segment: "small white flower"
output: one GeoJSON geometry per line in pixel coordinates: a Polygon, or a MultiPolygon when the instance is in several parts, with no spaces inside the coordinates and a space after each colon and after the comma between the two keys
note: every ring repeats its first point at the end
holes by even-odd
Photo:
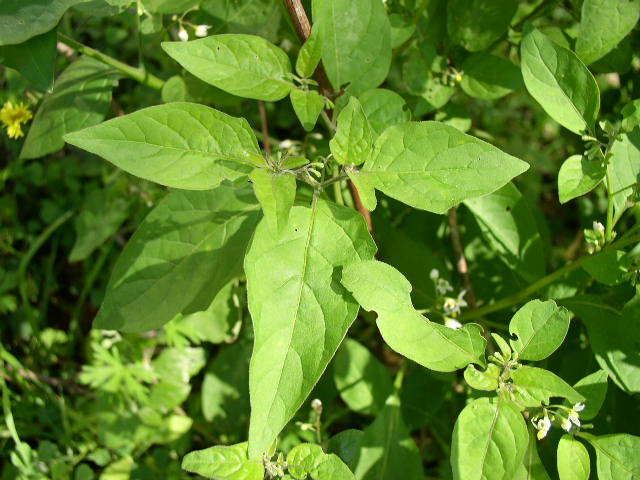
{"type": "Polygon", "coordinates": [[[178,31],[178,37],[181,41],[185,42],[188,41],[189,37],[189,35],[185,28],[181,26],[180,27],[178,31]]]}
{"type": "Polygon", "coordinates": [[[561,426],[566,432],[570,432],[571,428],[572,430],[573,425],[572,421],[568,418],[563,418],[562,423],[561,421],[561,426]]]}
{"type": "Polygon", "coordinates": [[[468,305],[464,298],[466,291],[462,290],[459,294],[457,298],[453,298],[449,297],[445,298],[444,304],[443,305],[444,311],[446,315],[456,316],[460,314],[462,308],[466,307],[468,305]]]}
{"type": "Polygon", "coordinates": [[[195,36],[198,37],[203,37],[207,36],[209,28],[212,28],[208,25],[203,25],[205,24],[201,25],[197,25],[195,29],[195,36]]]}
{"type": "Polygon", "coordinates": [[[287,139],[280,142],[279,147],[281,149],[288,149],[292,147],[293,147],[294,143],[291,140],[287,139]]]}
{"type": "Polygon", "coordinates": [[[593,224],[593,228],[594,232],[601,234],[603,234],[605,233],[605,229],[604,225],[600,222],[598,221],[594,221],[593,224]]]}
{"type": "Polygon", "coordinates": [[[545,415],[544,417],[538,420],[534,425],[537,430],[538,430],[537,435],[537,440],[541,440],[546,437],[552,425],[551,421],[548,416],[545,415]]]}
{"type": "Polygon", "coordinates": [[[457,320],[453,318],[447,317],[444,318],[444,323],[446,327],[456,330],[462,328],[463,325],[457,320]]]}
{"type": "Polygon", "coordinates": [[[439,278],[439,273],[438,269],[434,268],[430,271],[430,275],[429,275],[432,280],[435,280],[439,278]]]}
{"type": "Polygon", "coordinates": [[[323,405],[321,400],[316,398],[317,399],[313,399],[311,403],[311,408],[317,413],[321,413],[323,408],[323,405]]]}
{"type": "Polygon", "coordinates": [[[582,402],[578,402],[580,403],[576,403],[572,408],[573,411],[576,412],[580,412],[584,410],[585,408],[585,404],[582,402]]]}

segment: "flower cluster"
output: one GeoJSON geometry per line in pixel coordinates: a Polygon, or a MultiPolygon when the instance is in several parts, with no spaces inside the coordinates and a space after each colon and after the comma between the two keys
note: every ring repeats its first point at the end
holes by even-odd
{"type": "Polygon", "coordinates": [[[462,323],[456,319],[461,313],[462,308],[469,306],[464,298],[466,290],[460,291],[457,297],[450,297],[445,295],[454,289],[446,279],[440,277],[439,271],[436,269],[432,269],[429,276],[434,283],[436,293],[439,297],[443,297],[442,309],[444,314],[444,325],[453,329],[458,329],[462,327],[462,323]]]}
{"type": "Polygon", "coordinates": [[[578,414],[585,409],[585,403],[579,402],[572,406],[570,409],[562,406],[556,406],[557,410],[555,413],[551,413],[548,409],[544,409],[542,417],[533,417],[532,422],[537,431],[536,435],[539,441],[545,438],[553,425],[553,421],[559,422],[562,429],[569,432],[576,427],[581,427],[581,422],[578,414]],[[559,412],[563,410],[563,414],[559,412]]]}
{"type": "Polygon", "coordinates": [[[593,223],[592,229],[585,229],[584,232],[586,244],[587,244],[586,248],[588,253],[591,254],[598,252],[603,248],[606,242],[605,237],[605,227],[601,222],[595,221],[593,223]]]}

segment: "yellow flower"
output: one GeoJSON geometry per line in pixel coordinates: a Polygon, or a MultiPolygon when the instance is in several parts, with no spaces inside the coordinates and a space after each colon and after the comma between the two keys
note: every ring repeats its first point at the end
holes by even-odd
{"type": "Polygon", "coordinates": [[[24,134],[22,130],[21,125],[29,121],[33,116],[27,105],[21,102],[14,105],[12,101],[7,101],[0,110],[0,121],[4,124],[7,129],[7,133],[10,138],[18,138],[23,136],[24,134]]]}

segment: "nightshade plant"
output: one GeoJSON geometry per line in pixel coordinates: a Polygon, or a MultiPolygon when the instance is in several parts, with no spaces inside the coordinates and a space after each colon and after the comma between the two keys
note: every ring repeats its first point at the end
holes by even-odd
{"type": "MultiPolygon", "coordinates": [[[[0,6],[0,59],[43,93],[32,122],[28,108],[16,99],[0,112],[10,137],[20,137],[31,121],[19,155],[23,162],[62,150],[91,152],[130,175],[168,188],[168,192],[141,221],[120,252],[93,324],[92,357],[77,380],[123,407],[134,405],[146,428],[170,428],[152,439],[107,441],[103,458],[96,460],[95,444],[87,443],[71,468],[54,472],[38,465],[35,447],[22,440],[13,420],[9,381],[2,380],[5,424],[15,448],[10,459],[20,478],[66,478],[93,478],[92,467],[76,468],[85,456],[104,469],[101,478],[137,478],[133,460],[153,444],[176,441],[192,427],[180,405],[190,397],[192,379],[207,362],[203,342],[223,344],[202,385],[201,416],[244,427],[248,412],[248,427],[239,434],[215,435],[207,447],[187,452],[188,444],[177,447],[184,471],[219,480],[306,479],[323,480],[421,478],[486,479],[640,479],[640,445],[637,396],[640,392],[640,297],[635,288],[638,263],[637,186],[640,164],[639,37],[640,0],[525,1],[505,0],[278,0],[3,0],[0,6]],[[503,99],[517,90],[533,99],[548,130],[564,128],[571,155],[549,175],[557,182],[557,199],[568,209],[583,208],[570,251],[562,260],[550,257],[550,221],[534,204],[540,182],[530,170],[541,156],[520,159],[497,146],[493,133],[476,127],[459,105],[477,101],[477,115],[509,106],[503,99]],[[157,76],[77,42],[64,18],[92,8],[131,16],[133,3],[139,36],[154,35],[157,76]],[[161,92],[163,102],[105,119],[114,88],[126,78],[161,92]],[[278,128],[301,135],[276,142],[267,118],[283,110],[300,123],[278,128]],[[56,42],[63,51],[80,54],[54,81],[56,42]],[[220,310],[230,298],[240,318],[228,324],[220,310]],[[260,122],[243,117],[247,108],[259,108],[260,122]],[[621,421],[598,420],[601,408],[621,421]],[[162,68],[180,71],[165,82],[162,68]],[[241,317],[246,304],[251,324],[241,317]]],[[[127,217],[128,202],[105,190],[87,199],[85,210],[102,212],[78,217],[71,261],[85,260],[116,232],[127,217]]],[[[3,348],[3,362],[21,372],[19,361],[3,348]]],[[[517,104],[508,123],[524,121],[517,104]]]]}

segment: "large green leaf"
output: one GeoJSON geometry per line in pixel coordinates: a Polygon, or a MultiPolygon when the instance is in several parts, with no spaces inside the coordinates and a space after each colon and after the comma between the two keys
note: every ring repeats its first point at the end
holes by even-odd
{"type": "Polygon", "coordinates": [[[282,15],[284,10],[279,3],[272,0],[200,0],[200,9],[205,13],[213,16],[212,33],[245,33],[259,35],[271,41],[277,40],[282,15]]]}
{"type": "Polygon", "coordinates": [[[266,220],[272,230],[278,232],[287,225],[289,213],[294,203],[296,194],[296,181],[295,176],[287,173],[274,172],[264,169],[256,169],[249,175],[253,185],[254,192],[261,205],[266,220]]]}
{"type": "Polygon", "coordinates": [[[637,127],[629,133],[623,133],[618,136],[611,147],[609,162],[607,166],[608,173],[610,178],[614,208],[617,214],[621,213],[627,207],[627,202],[633,194],[636,188],[640,174],[640,128],[637,127]]]}
{"type": "Polygon", "coordinates": [[[262,459],[250,460],[247,457],[247,442],[228,446],[215,446],[203,450],[193,451],[187,454],[182,461],[182,468],[189,472],[197,474],[210,479],[219,480],[262,480],[264,476],[264,468],[262,463],[262,459]]]}
{"type": "Polygon", "coordinates": [[[537,445],[536,437],[531,426],[529,426],[529,443],[521,465],[518,469],[514,478],[514,480],[551,480],[539,456],[537,445]]]}
{"type": "Polygon", "coordinates": [[[562,300],[562,304],[575,313],[586,326],[589,339],[589,344],[601,368],[606,371],[617,386],[628,393],[640,393],[640,354],[638,348],[640,341],[640,319],[638,297],[633,300],[620,309],[607,305],[606,301],[599,297],[583,296],[562,300]]]}
{"type": "Polygon", "coordinates": [[[377,325],[387,344],[393,349],[404,356],[430,369],[440,371],[452,371],[464,367],[470,363],[483,364],[486,341],[482,335],[482,328],[476,324],[467,324],[457,330],[430,321],[414,309],[410,297],[411,285],[402,274],[392,267],[379,261],[371,260],[352,264],[345,267],[342,276],[342,282],[365,310],[378,312],[377,325]]]}
{"type": "Polygon", "coordinates": [[[529,436],[524,419],[515,406],[506,400],[482,398],[473,401],[465,407],[456,421],[453,433],[451,459],[454,480],[512,480],[520,468],[529,443],[529,436]]]}
{"type": "Polygon", "coordinates": [[[542,368],[527,366],[520,367],[510,374],[514,384],[514,396],[516,403],[522,406],[532,408],[549,405],[551,397],[561,397],[567,399],[572,405],[580,402],[584,402],[584,397],[558,376],[551,372],[542,368]]]}
{"type": "Polygon", "coordinates": [[[605,176],[606,172],[606,166],[599,158],[595,159],[591,159],[583,155],[572,155],[563,162],[558,174],[558,190],[560,203],[564,203],[590,192],[600,183],[605,176]]]}
{"type": "Polygon", "coordinates": [[[288,223],[280,233],[275,234],[263,220],[258,227],[245,260],[249,308],[253,322],[255,339],[250,371],[251,417],[249,436],[249,453],[252,458],[262,455],[303,402],[330,361],[357,314],[358,305],[339,282],[339,269],[351,262],[372,259],[376,249],[362,218],[356,211],[316,199],[311,207],[295,207],[290,211],[288,223]]]}
{"type": "Polygon", "coordinates": [[[144,7],[148,12],[165,14],[176,13],[183,13],[197,6],[201,0],[144,0],[144,7]]]}
{"type": "Polygon", "coordinates": [[[52,93],[45,96],[35,116],[20,154],[21,159],[33,159],[58,151],[64,146],[63,136],[68,133],[97,124],[104,119],[111,101],[111,90],[118,84],[112,68],[103,63],[88,57],[82,57],[65,69],[55,82],[52,93]]]}
{"type": "Polygon", "coordinates": [[[388,398],[384,408],[370,425],[364,430],[359,443],[359,453],[353,469],[357,480],[393,480],[400,478],[407,480],[420,480],[424,478],[420,453],[408,429],[402,419],[399,398],[394,394],[388,398]]]}
{"type": "Polygon", "coordinates": [[[188,71],[200,79],[234,95],[242,97],[270,101],[280,100],[288,94],[293,86],[288,77],[292,74],[289,58],[283,50],[261,37],[243,34],[222,34],[187,42],[163,42],[162,48],[188,71]]]}
{"type": "Polygon", "coordinates": [[[592,74],[577,56],[571,51],[555,43],[539,31],[534,29],[524,36],[521,45],[521,67],[525,85],[529,92],[551,117],[563,126],[578,135],[587,129],[593,129],[598,116],[600,105],[600,98],[598,86],[592,74]]]}
{"type": "Polygon", "coordinates": [[[640,17],[640,0],[585,0],[582,4],[580,27],[575,49],[577,54],[587,65],[599,59],[616,47],[621,40],[633,29],[640,17]]]}
{"type": "Polygon", "coordinates": [[[551,355],[563,343],[569,328],[571,313],[566,308],[557,306],[553,300],[542,301],[538,300],[532,300],[519,309],[510,321],[509,332],[514,338],[510,340],[511,346],[519,355],[520,359],[539,361],[551,355]]]}
{"type": "Polygon", "coordinates": [[[242,274],[242,258],[260,214],[258,205],[250,190],[223,185],[213,190],[200,192],[175,191],[167,195],[145,219],[128,243],[117,262],[108,285],[102,306],[94,324],[96,328],[114,329],[126,331],[144,331],[159,327],[170,320],[178,313],[203,310],[208,307],[218,291],[232,279],[242,274]]]}
{"type": "Polygon", "coordinates": [[[341,398],[349,407],[353,411],[366,414],[377,414],[384,406],[386,400],[392,391],[392,382],[389,372],[367,348],[353,339],[346,339],[337,352],[333,364],[333,377],[341,398]]]}
{"type": "Polygon", "coordinates": [[[508,183],[511,179],[527,170],[528,164],[501,151],[497,148],[474,137],[465,134],[453,127],[438,122],[428,121],[424,122],[409,122],[387,128],[376,141],[373,155],[356,175],[364,197],[370,199],[367,206],[370,210],[376,206],[372,191],[373,187],[411,206],[440,214],[464,200],[491,193],[508,183]]]}
{"type": "Polygon", "coordinates": [[[640,437],[626,434],[617,434],[598,436],[598,437],[588,434],[581,434],[589,441],[596,451],[597,461],[597,471],[599,480],[635,480],[640,477],[640,455],[637,454],[640,450],[640,437]]]}
{"type": "Polygon", "coordinates": [[[409,121],[411,116],[410,111],[403,97],[391,90],[383,89],[371,89],[360,95],[359,99],[368,121],[376,136],[378,136],[388,127],[409,121]]]}
{"type": "Polygon", "coordinates": [[[51,89],[54,80],[54,76],[56,55],[57,33],[55,29],[49,32],[36,36],[21,44],[15,45],[0,46],[0,64],[7,66],[16,70],[30,82],[33,86],[42,91],[47,91],[51,89]]]}
{"type": "Polygon", "coordinates": [[[447,5],[447,28],[452,41],[464,47],[468,50],[474,52],[486,49],[506,32],[518,6],[517,0],[448,0],[447,5]]]}
{"type": "Polygon", "coordinates": [[[332,155],[338,163],[345,165],[351,164],[356,165],[360,165],[370,158],[373,148],[374,134],[362,106],[356,97],[351,97],[348,103],[338,116],[337,121],[337,130],[334,136],[329,143],[332,155]]]}
{"type": "Polygon", "coordinates": [[[583,444],[573,436],[565,434],[561,438],[558,444],[557,453],[557,467],[560,480],[588,480],[590,473],[590,466],[589,453],[583,444]]]}
{"type": "Polygon", "coordinates": [[[233,180],[248,174],[254,166],[264,163],[254,133],[245,119],[233,117],[205,106],[192,103],[177,102],[147,108],[65,136],[67,142],[101,156],[120,168],[139,177],[172,187],[193,190],[203,190],[213,188],[225,179],[233,180]]]}
{"type": "Polygon", "coordinates": [[[304,480],[308,479],[315,480],[354,480],[354,475],[338,456],[334,454],[328,454],[323,451],[321,446],[312,444],[299,444],[289,451],[286,458],[288,472],[295,480],[304,480]]]}
{"type": "Polygon", "coordinates": [[[336,90],[348,85],[349,92],[356,95],[381,84],[386,78],[391,62],[390,24],[383,3],[378,0],[312,0],[314,28],[318,28],[318,32],[322,45],[322,62],[330,81],[336,90]]]}
{"type": "Polygon", "coordinates": [[[0,5],[0,45],[19,44],[37,35],[43,34],[53,29],[58,23],[63,14],[71,7],[89,0],[1,0],[0,5]]]}
{"type": "Polygon", "coordinates": [[[478,53],[468,57],[462,64],[463,76],[460,85],[464,92],[473,97],[482,99],[491,100],[500,98],[515,90],[521,88],[522,84],[522,75],[519,68],[511,62],[503,58],[493,55],[485,53],[478,53]]]}
{"type": "Polygon", "coordinates": [[[580,418],[586,420],[590,420],[596,417],[605,400],[608,388],[608,375],[606,371],[602,370],[597,371],[584,377],[574,384],[574,389],[585,397],[585,406],[584,410],[580,412],[580,418]]]}
{"type": "Polygon", "coordinates": [[[542,240],[532,208],[525,198],[511,182],[497,191],[489,195],[466,200],[464,205],[471,210],[479,224],[482,232],[495,252],[499,254],[501,259],[511,268],[526,281],[532,282],[545,274],[545,258],[542,240]]]}

